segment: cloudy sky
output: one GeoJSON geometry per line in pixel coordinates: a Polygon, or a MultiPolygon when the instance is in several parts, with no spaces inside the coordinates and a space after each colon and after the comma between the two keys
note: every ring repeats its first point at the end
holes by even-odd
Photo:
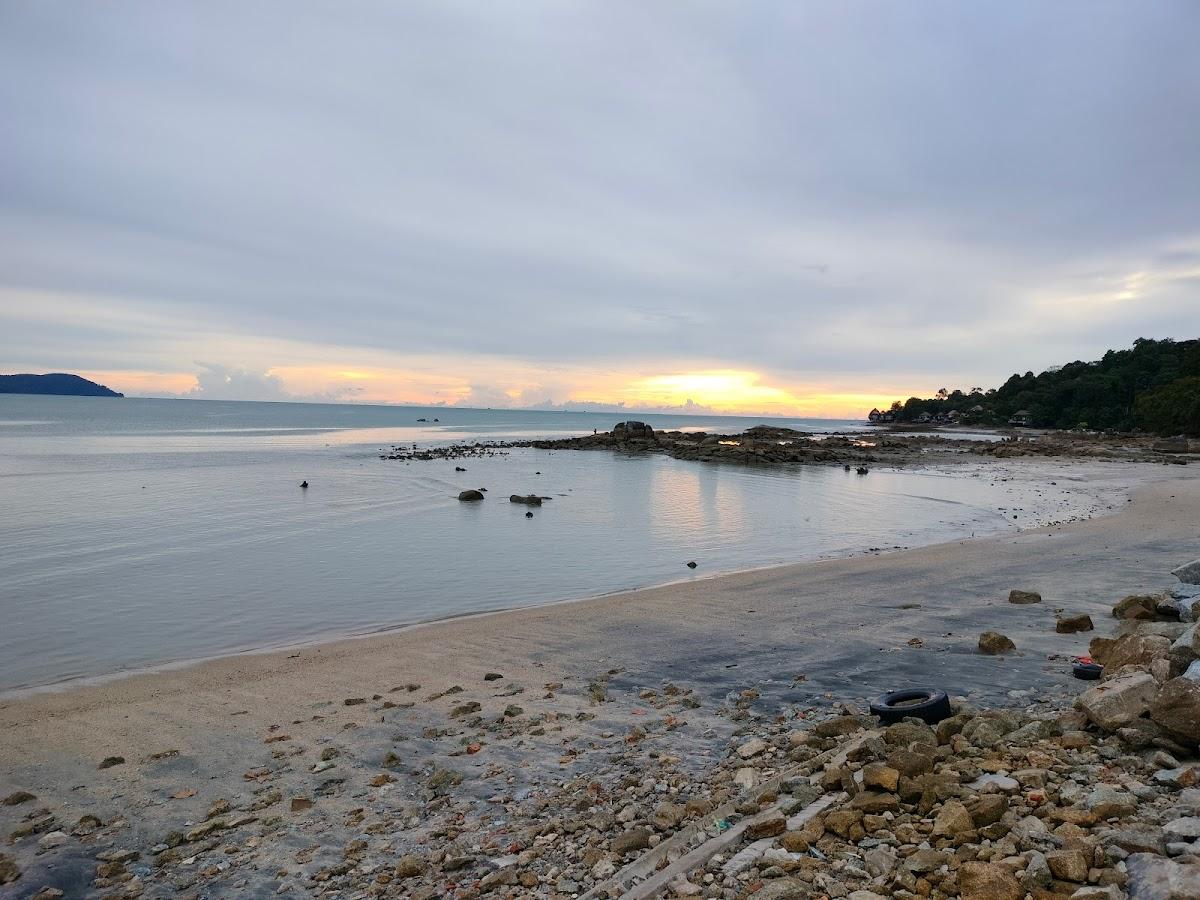
{"type": "Polygon", "coordinates": [[[515,406],[606,402],[653,408],[692,402],[721,410],[837,415],[939,387],[995,386],[1010,373],[1097,355],[1138,338],[1200,335],[1200,3],[1147,0],[1059,2],[542,2],[70,2],[10,0],[0,16],[0,371],[77,371],[131,394],[515,406]]]}

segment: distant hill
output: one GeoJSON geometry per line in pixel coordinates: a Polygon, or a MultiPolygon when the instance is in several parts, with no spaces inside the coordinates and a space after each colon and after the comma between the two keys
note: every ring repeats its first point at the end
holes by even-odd
{"type": "Polygon", "coordinates": [[[998,389],[939,390],[935,397],[896,401],[888,411],[891,422],[914,423],[951,421],[979,425],[1019,424],[1045,428],[1138,429],[1163,435],[1200,435],[1200,340],[1154,340],[1139,338],[1130,349],[1110,350],[1098,361],[1074,361],[1039,373],[1014,374],[998,389]]]}
{"type": "Polygon", "coordinates": [[[0,375],[0,394],[70,395],[74,396],[123,397],[124,395],[76,375],[63,373],[53,373],[44,375],[28,374],[0,375]]]}

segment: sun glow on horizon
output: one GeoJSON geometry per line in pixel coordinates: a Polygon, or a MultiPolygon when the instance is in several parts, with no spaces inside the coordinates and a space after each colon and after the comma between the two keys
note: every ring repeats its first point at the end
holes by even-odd
{"type": "MultiPolygon", "coordinates": [[[[652,374],[641,372],[546,372],[477,361],[448,361],[442,366],[423,364],[411,367],[320,365],[281,365],[255,371],[235,370],[249,376],[245,383],[270,384],[271,390],[260,396],[248,395],[240,399],[274,399],[303,401],[492,408],[613,406],[633,411],[671,411],[737,415],[827,418],[861,418],[872,408],[913,393],[884,387],[867,391],[843,390],[827,383],[786,383],[754,370],[702,368],[652,374]]],[[[180,372],[91,371],[83,375],[129,395],[228,399],[205,390],[206,375],[180,372]]],[[[231,384],[228,374],[219,380],[231,384]]]]}

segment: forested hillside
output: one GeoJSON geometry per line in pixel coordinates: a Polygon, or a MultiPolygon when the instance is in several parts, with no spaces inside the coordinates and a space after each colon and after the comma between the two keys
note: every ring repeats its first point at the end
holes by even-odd
{"type": "Polygon", "coordinates": [[[938,416],[967,424],[1002,425],[1018,414],[1026,414],[1028,425],[1035,427],[1143,430],[1166,435],[1200,435],[1200,340],[1137,339],[1131,349],[1108,351],[1100,360],[1071,362],[1040,373],[1013,374],[1001,387],[985,390],[973,388],[968,391],[943,389],[930,399],[913,398],[891,405],[897,422],[911,422],[938,416]]]}

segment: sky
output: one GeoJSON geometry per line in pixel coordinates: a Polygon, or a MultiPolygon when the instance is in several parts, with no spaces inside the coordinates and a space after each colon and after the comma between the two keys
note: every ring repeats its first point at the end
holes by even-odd
{"type": "Polygon", "coordinates": [[[690,409],[761,414],[855,416],[899,397],[1002,383],[1008,375],[1099,355],[1141,337],[1198,337],[1200,326],[1200,5],[1190,0],[1021,2],[722,2],[659,0],[436,2],[68,2],[13,0],[0,5],[0,372],[74,371],[131,395],[526,407],[690,409]]]}

